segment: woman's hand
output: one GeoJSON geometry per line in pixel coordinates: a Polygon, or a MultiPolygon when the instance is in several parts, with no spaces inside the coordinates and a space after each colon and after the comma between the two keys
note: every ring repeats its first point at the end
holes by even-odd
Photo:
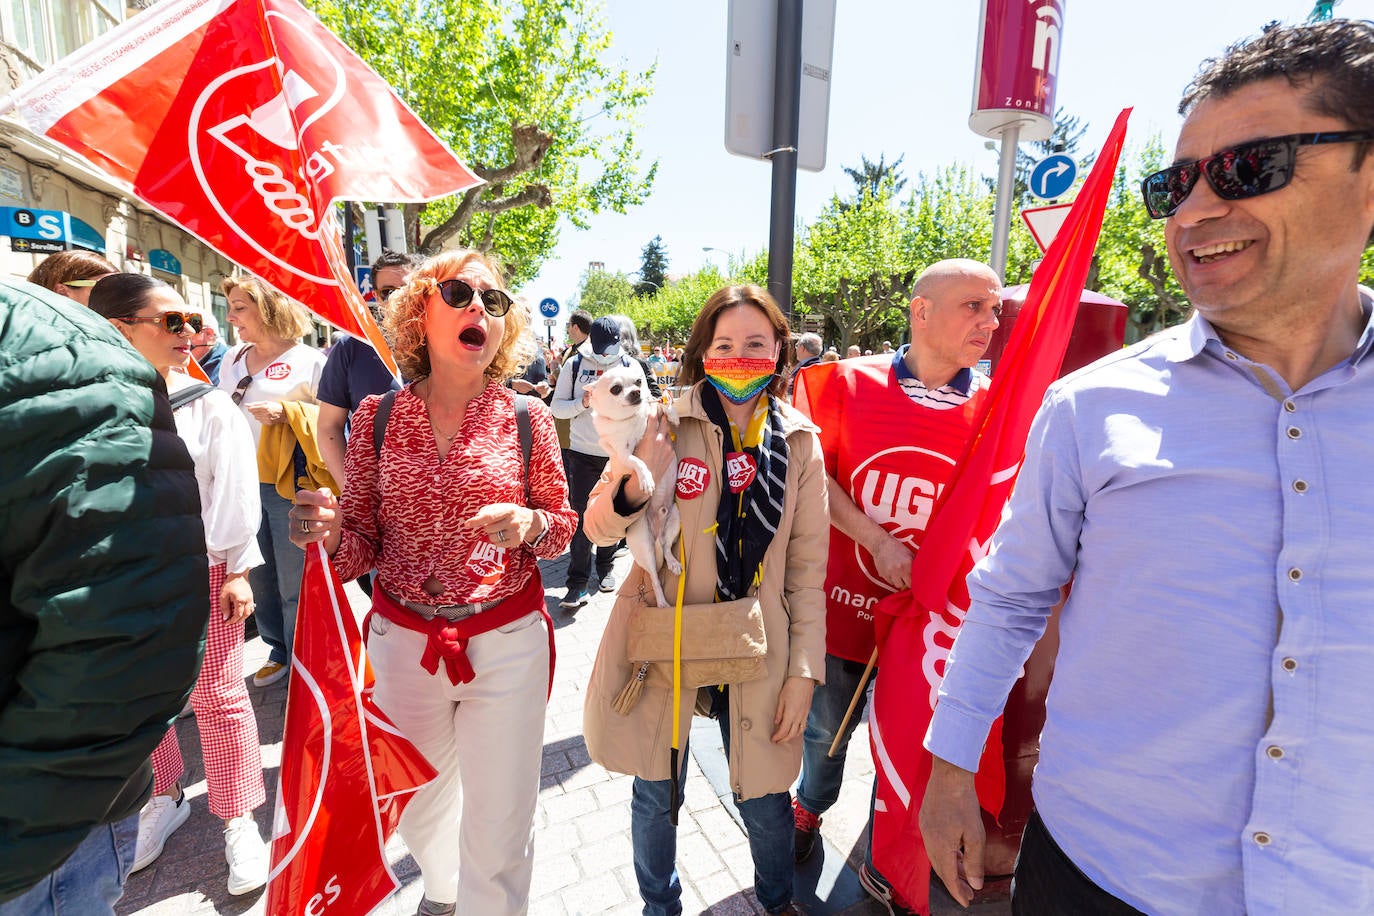
{"type": "MultiPolygon", "coordinates": [[[[672,436],[672,427],[660,406],[655,404],[647,424],[645,433],[633,453],[648,466],[652,480],[657,481],[663,477],[676,458],[672,436]]],[[[629,477],[624,486],[625,501],[636,506],[646,501],[653,494],[643,491],[636,476],[629,468],[619,468],[616,473],[628,473],[629,477]]]]}
{"type": "Polygon", "coordinates": [[[293,506],[288,515],[290,541],[303,549],[314,542],[325,541],[326,551],[332,555],[338,544],[341,521],[338,500],[327,487],[315,491],[298,490],[293,506]]]}
{"type": "Polygon", "coordinates": [[[485,506],[463,523],[465,528],[478,531],[491,543],[499,547],[513,548],[538,536],[542,529],[543,521],[534,510],[512,503],[498,503],[485,506]]]}
{"type": "Polygon", "coordinates": [[[247,579],[247,571],[240,573],[227,575],[220,594],[220,606],[223,620],[230,624],[240,623],[253,613],[255,608],[253,594],[247,579]]]}
{"type": "Polygon", "coordinates": [[[285,422],[285,412],[282,403],[278,401],[266,401],[244,404],[244,408],[262,425],[273,425],[285,422]]]}
{"type": "Polygon", "coordinates": [[[781,743],[796,738],[802,734],[810,709],[815,681],[808,677],[788,676],[779,694],[777,710],[774,719],[775,731],[771,738],[772,743],[781,743]]]}

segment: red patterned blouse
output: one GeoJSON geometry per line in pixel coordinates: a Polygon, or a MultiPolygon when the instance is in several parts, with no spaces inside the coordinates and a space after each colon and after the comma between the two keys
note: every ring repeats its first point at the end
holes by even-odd
{"type": "Polygon", "coordinates": [[[529,400],[532,435],[529,507],[545,510],[549,532],[535,549],[524,545],[511,549],[491,545],[480,532],[461,525],[485,506],[496,503],[526,503],[513,391],[491,381],[468,405],[460,431],[445,458],[440,461],[426,406],[408,384],[396,397],[385,434],[379,472],[371,432],[380,396],[365,398],[350,420],[352,433],[347,448],[342,537],[332,563],[345,582],[377,567],[380,582],[396,597],[423,603],[475,603],[505,598],[519,591],[537,570],[536,558],[554,558],[567,549],[576,525],[576,514],[571,508],[551,411],[535,398],[529,400]],[[446,589],[438,596],[430,596],[421,586],[432,574],[446,589]]]}

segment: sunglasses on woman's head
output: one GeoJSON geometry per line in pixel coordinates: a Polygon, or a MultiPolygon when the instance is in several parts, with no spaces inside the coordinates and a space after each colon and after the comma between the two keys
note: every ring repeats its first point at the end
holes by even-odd
{"type": "Polygon", "coordinates": [[[511,297],[503,291],[496,289],[482,291],[476,290],[469,284],[462,280],[454,278],[437,282],[438,289],[444,302],[454,308],[466,308],[472,301],[474,296],[478,296],[487,314],[493,317],[503,317],[508,313],[513,303],[511,297]]]}
{"type": "Polygon", "coordinates": [[[1374,130],[1360,130],[1286,135],[1243,143],[1194,161],[1178,164],[1150,175],[1142,181],[1141,187],[1146,209],[1153,219],[1162,219],[1173,215],[1192,192],[1199,178],[1204,176],[1218,197],[1224,200],[1243,200],[1279,190],[1291,182],[1294,170],[1297,148],[1304,145],[1374,141],[1374,130]]]}
{"type": "Polygon", "coordinates": [[[146,323],[157,324],[171,334],[180,334],[188,324],[194,333],[199,333],[203,327],[203,317],[196,313],[184,313],[176,311],[168,311],[152,317],[132,317],[115,319],[127,324],[146,323]]]}

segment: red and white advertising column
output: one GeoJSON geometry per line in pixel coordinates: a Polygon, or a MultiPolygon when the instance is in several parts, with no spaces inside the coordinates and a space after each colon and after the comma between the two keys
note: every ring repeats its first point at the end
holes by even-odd
{"type": "Polygon", "coordinates": [[[1000,141],[999,177],[990,266],[1001,276],[1005,275],[1017,143],[1021,140],[1043,140],[1051,137],[1059,56],[1066,0],[982,0],[975,84],[969,126],[977,134],[1000,141]]]}

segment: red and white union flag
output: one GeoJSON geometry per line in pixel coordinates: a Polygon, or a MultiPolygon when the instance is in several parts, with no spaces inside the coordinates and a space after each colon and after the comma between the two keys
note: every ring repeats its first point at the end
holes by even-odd
{"type": "Polygon", "coordinates": [[[348,271],[331,203],[336,199],[400,202],[430,200],[461,192],[482,183],[404,103],[381,78],[294,0],[165,0],[57,63],[11,95],[12,113],[35,132],[69,148],[129,187],[134,195],[213,248],[342,329],[382,343],[348,271]]]}

